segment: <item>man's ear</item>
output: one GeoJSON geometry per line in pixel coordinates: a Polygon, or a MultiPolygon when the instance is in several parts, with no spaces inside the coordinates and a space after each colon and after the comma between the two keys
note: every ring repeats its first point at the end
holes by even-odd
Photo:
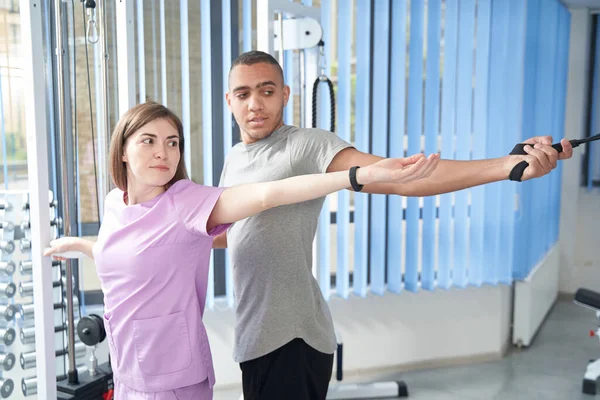
{"type": "Polygon", "coordinates": [[[229,110],[231,113],[231,104],[232,94],[230,92],[226,92],[225,95],[226,102],[229,110]]]}
{"type": "Polygon", "coordinates": [[[288,102],[290,94],[290,88],[288,85],[284,85],[283,89],[284,101],[284,106],[286,106],[288,102]]]}

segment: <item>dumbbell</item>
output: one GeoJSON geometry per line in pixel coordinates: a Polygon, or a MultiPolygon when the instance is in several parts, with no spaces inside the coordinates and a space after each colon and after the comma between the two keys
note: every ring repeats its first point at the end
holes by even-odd
{"type": "MultiPolygon", "coordinates": [[[[24,353],[20,353],[20,364],[23,370],[35,368],[37,364],[36,357],[36,351],[24,353]]],[[[85,355],[86,351],[86,348],[84,344],[80,342],[81,343],[75,343],[75,357],[79,358],[85,355]]],[[[67,348],[55,351],[55,357],[63,356],[68,354],[67,348]]]]}
{"type": "MultiPolygon", "coordinates": [[[[26,260],[28,261],[21,261],[18,268],[21,275],[32,275],[33,263],[31,260],[26,260]]],[[[61,262],[57,260],[52,260],[52,267],[59,266],[61,265],[61,262]]]]}
{"type": "MultiPolygon", "coordinates": [[[[35,327],[29,327],[25,328],[22,328],[19,333],[21,342],[23,344],[31,344],[35,343],[35,327]]],[[[56,328],[55,331],[56,333],[56,328]]]]}
{"type": "Polygon", "coordinates": [[[6,321],[10,321],[15,319],[14,318],[15,316],[18,311],[18,309],[15,305],[11,304],[7,304],[3,305],[0,305],[0,315],[3,315],[6,321]]]}
{"type": "Polygon", "coordinates": [[[0,339],[2,343],[6,346],[11,346],[13,342],[14,343],[16,337],[16,333],[14,329],[12,328],[2,328],[4,329],[0,329],[0,339]]]}
{"type": "Polygon", "coordinates": [[[30,259],[26,261],[20,261],[19,264],[19,271],[21,275],[32,275],[33,263],[30,259]]]}
{"type": "MultiPolygon", "coordinates": [[[[26,328],[21,328],[19,334],[21,343],[26,345],[35,343],[35,327],[28,327],[26,328]]],[[[54,333],[62,332],[67,330],[67,324],[62,324],[64,325],[59,325],[54,327],[54,333]]],[[[79,322],[76,320],[75,325],[79,322]]]]}
{"type": "Polygon", "coordinates": [[[11,254],[14,252],[15,248],[14,242],[11,240],[5,241],[7,240],[2,240],[4,241],[0,241],[0,250],[5,253],[7,254],[11,254]]]}
{"type": "Polygon", "coordinates": [[[32,376],[34,377],[22,378],[21,383],[21,388],[24,396],[31,396],[37,394],[37,376],[32,376]]]}
{"type": "MultiPolygon", "coordinates": [[[[20,313],[22,319],[27,320],[34,317],[34,304],[30,303],[21,305],[20,313]]],[[[59,309],[66,308],[66,300],[61,303],[54,303],[52,307],[56,310],[59,309]]],[[[73,301],[74,308],[77,308],[79,304],[76,296],[73,301]]]]}
{"type": "Polygon", "coordinates": [[[20,356],[20,364],[22,369],[24,370],[28,369],[35,368],[37,364],[36,355],[36,351],[31,351],[33,352],[21,353],[20,356]]]}
{"type": "Polygon", "coordinates": [[[25,239],[21,239],[20,244],[20,249],[21,253],[23,253],[31,251],[31,240],[27,239],[23,238],[25,239]]]}
{"type": "Polygon", "coordinates": [[[5,275],[7,276],[11,276],[15,273],[16,267],[13,261],[4,261],[0,262],[0,273],[5,275]]]}
{"type": "MultiPolygon", "coordinates": [[[[27,297],[32,296],[34,291],[33,286],[34,286],[33,281],[28,281],[26,282],[20,282],[19,285],[19,294],[23,297],[27,297]]],[[[53,281],[53,287],[59,287],[64,283],[62,279],[61,280],[57,280],[53,281]]]]}
{"type": "MultiPolygon", "coordinates": [[[[30,377],[22,378],[21,382],[21,386],[24,396],[29,396],[37,394],[37,377],[35,376],[30,377]]],[[[57,376],[57,381],[62,381],[67,379],[67,374],[62,374],[57,376]]],[[[79,364],[78,369],[82,366],[79,364]]]]}
{"type": "Polygon", "coordinates": [[[11,211],[12,209],[12,205],[5,199],[0,199],[0,210],[7,211],[11,211]]]}
{"type": "Polygon", "coordinates": [[[0,378],[0,398],[1,396],[4,400],[5,399],[10,397],[14,389],[14,382],[10,379],[4,378],[0,378]]]}
{"type": "MultiPolygon", "coordinates": [[[[26,200],[23,204],[22,206],[22,210],[25,211],[30,209],[30,206],[29,201],[26,200]]],[[[49,202],[49,206],[50,208],[54,208],[58,207],[58,204],[57,200],[52,200],[49,202]]],[[[3,209],[1,208],[0,208],[1,211],[3,209]]]]}
{"type": "Polygon", "coordinates": [[[16,362],[16,359],[13,353],[4,353],[0,352],[0,365],[2,366],[2,370],[5,371],[10,371],[14,366],[16,362]]]}
{"type": "Polygon", "coordinates": [[[50,225],[53,226],[60,228],[62,227],[62,218],[58,217],[57,217],[50,221],[50,225]]]}
{"type": "Polygon", "coordinates": [[[7,298],[12,298],[15,296],[16,292],[16,285],[12,282],[0,282],[0,295],[4,296],[7,298]]]}
{"type": "Polygon", "coordinates": [[[14,225],[12,222],[8,221],[0,221],[0,229],[4,230],[9,232],[14,230],[14,225]]]}

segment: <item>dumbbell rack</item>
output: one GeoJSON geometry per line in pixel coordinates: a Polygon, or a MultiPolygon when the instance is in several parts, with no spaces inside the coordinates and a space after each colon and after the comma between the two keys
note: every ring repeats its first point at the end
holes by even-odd
{"type": "MultiPolygon", "coordinates": [[[[35,399],[37,391],[35,334],[34,324],[32,266],[31,255],[31,222],[29,210],[29,194],[25,191],[0,191],[0,399],[35,399]]],[[[57,380],[65,379],[67,358],[67,322],[66,313],[67,299],[64,291],[66,280],[63,262],[52,261],[56,362],[57,380]]],[[[57,239],[61,222],[57,214],[57,204],[51,191],[49,197],[51,237],[57,239]]],[[[86,345],[75,340],[75,352],[78,366],[85,366],[86,345]]],[[[75,325],[80,317],[80,309],[77,297],[70,300],[73,302],[75,325]]]]}

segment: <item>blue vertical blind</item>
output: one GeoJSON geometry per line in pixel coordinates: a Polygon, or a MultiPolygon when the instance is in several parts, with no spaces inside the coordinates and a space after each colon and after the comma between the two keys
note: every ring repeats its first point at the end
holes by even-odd
{"type": "MultiPolygon", "coordinates": [[[[401,0],[391,3],[391,16],[393,23],[391,27],[391,54],[389,68],[397,73],[390,75],[390,100],[391,110],[389,122],[390,131],[401,132],[406,124],[405,112],[392,112],[397,109],[405,110],[406,106],[406,67],[407,55],[406,51],[407,5],[406,0],[401,0]]],[[[402,242],[404,222],[396,229],[389,229],[387,237],[387,251],[386,260],[388,267],[388,290],[397,293],[401,291],[402,274],[401,249],[397,244],[402,242]]],[[[388,200],[388,217],[390,221],[403,221],[403,199],[398,196],[390,196],[388,200]]],[[[405,152],[405,143],[403,135],[391,135],[389,142],[389,157],[403,157],[405,152]]],[[[412,245],[407,239],[407,246],[412,245]]]]}
{"type": "MultiPolygon", "coordinates": [[[[372,69],[370,60],[372,52],[371,35],[371,30],[373,14],[373,8],[370,0],[356,0],[356,14],[362,18],[356,18],[356,34],[355,38],[356,54],[356,98],[355,129],[354,133],[355,141],[355,146],[359,151],[370,152],[370,132],[371,110],[370,99],[371,85],[370,78],[372,69]]],[[[354,197],[355,205],[354,213],[355,235],[354,250],[353,292],[357,295],[363,297],[368,294],[368,269],[369,237],[368,216],[370,204],[370,195],[363,193],[356,193],[354,197]]],[[[341,4],[341,8],[350,6],[341,4]]]]}
{"type": "MultiPolygon", "coordinates": [[[[319,244],[318,249],[317,262],[319,266],[318,271],[318,278],[321,290],[325,299],[329,299],[330,295],[331,279],[331,270],[330,266],[331,254],[330,213],[331,201],[330,196],[327,196],[322,207],[319,219],[317,231],[317,240],[319,244]]],[[[331,30],[332,20],[335,16],[332,12],[331,0],[321,0],[321,23],[323,30],[323,37],[322,39],[325,44],[324,51],[326,55],[331,49],[332,28],[331,30]]],[[[321,100],[319,106],[318,113],[320,116],[317,127],[327,130],[330,130],[330,110],[329,101],[324,100],[329,98],[329,94],[325,84],[320,84],[318,96],[321,100]]],[[[329,75],[331,70],[331,63],[328,62],[325,73],[329,75]]],[[[308,87],[307,94],[312,93],[310,83],[311,82],[307,82],[308,87]]]]}
{"type": "MultiPolygon", "coordinates": [[[[321,20],[328,71],[336,89],[336,134],[355,145],[358,150],[386,157],[440,152],[444,159],[473,160],[506,155],[516,143],[531,136],[551,134],[557,141],[563,134],[570,13],[558,0],[458,0],[454,1],[368,0],[336,1],[320,0],[321,20]]],[[[341,193],[337,197],[335,247],[331,239],[330,198],[324,204],[317,230],[319,274],[317,278],[325,297],[376,294],[505,283],[524,278],[557,241],[560,198],[560,169],[541,179],[525,183],[502,182],[427,198],[341,193]],[[331,286],[332,275],[336,277],[334,292],[331,286]]],[[[181,99],[167,98],[167,59],[173,49],[166,45],[165,14],[172,3],[153,1],[147,7],[138,2],[138,78],[140,101],[150,96],[180,110],[188,134],[195,129],[190,109],[197,109],[202,117],[202,157],[195,156],[191,163],[202,164],[203,183],[216,185],[213,173],[232,145],[233,121],[225,105],[215,122],[214,94],[226,90],[228,65],[238,52],[254,49],[252,9],[256,4],[249,0],[193,3],[179,0],[180,29],[181,99]],[[220,54],[212,49],[215,33],[223,40],[220,54]],[[192,58],[200,63],[200,76],[193,79],[192,58]],[[224,72],[214,75],[216,57],[224,72]],[[232,33],[237,23],[240,28],[239,41],[232,33]],[[191,17],[200,22],[200,27],[194,26],[191,17]],[[210,134],[217,125],[222,132],[210,134]],[[190,32],[197,29],[198,41],[190,32]],[[213,153],[222,146],[223,154],[213,153]],[[218,12],[221,19],[210,18],[218,12]]],[[[234,306],[232,271],[225,257],[225,292],[216,294],[213,285],[209,285],[208,307],[214,307],[215,296],[223,295],[229,306],[234,306]]],[[[298,72],[297,52],[285,52],[285,79],[292,84],[298,72]]],[[[321,101],[319,128],[330,128],[328,102],[321,101]]],[[[286,123],[295,122],[293,101],[285,112],[286,123]]],[[[328,99],[328,89],[322,84],[320,99],[328,99]]],[[[303,5],[312,6],[312,0],[302,0],[303,5]]]]}
{"type": "MultiPolygon", "coordinates": [[[[407,150],[409,156],[423,151],[421,142],[423,130],[422,112],[423,102],[423,73],[424,17],[425,13],[424,2],[410,2],[410,14],[403,18],[398,15],[401,19],[400,26],[405,19],[410,20],[409,31],[410,38],[408,53],[408,78],[400,74],[401,79],[407,79],[408,100],[403,108],[403,101],[399,104],[391,104],[392,114],[406,114],[408,139],[407,150]]],[[[409,197],[406,212],[406,228],[405,240],[406,244],[405,275],[406,279],[404,283],[407,289],[413,291],[417,290],[418,276],[417,278],[419,235],[419,217],[420,199],[416,197],[409,197]]],[[[389,285],[397,292],[401,286],[401,273],[395,273],[390,280],[389,285]]],[[[403,132],[403,126],[396,126],[387,133],[392,136],[403,132]]],[[[399,220],[395,220],[398,222],[390,221],[390,233],[398,227],[399,220]]],[[[400,259],[390,264],[388,268],[399,269],[400,259]]],[[[396,51],[404,52],[404,48],[396,47],[396,51]]],[[[392,246],[396,245],[398,241],[387,244],[392,246]]]]}
{"type": "MultiPolygon", "coordinates": [[[[430,0],[428,4],[427,17],[427,31],[426,36],[427,50],[425,55],[426,59],[425,83],[424,112],[424,125],[425,153],[431,154],[438,152],[438,138],[440,130],[439,114],[440,110],[440,77],[441,71],[440,66],[441,12],[442,0],[430,0]]],[[[435,269],[437,210],[436,197],[430,196],[424,199],[422,221],[422,248],[421,287],[426,290],[433,290],[435,281],[434,270],[435,269]]],[[[414,290],[415,282],[418,278],[417,274],[418,270],[416,262],[408,263],[408,286],[414,290]]]]}
{"type": "MultiPolygon", "coordinates": [[[[455,157],[460,160],[467,160],[471,158],[472,117],[473,85],[472,81],[474,73],[473,66],[473,60],[475,41],[475,0],[460,0],[458,10],[458,17],[459,23],[457,39],[458,44],[457,55],[456,91],[455,120],[456,138],[455,157]]],[[[455,286],[464,287],[467,283],[468,244],[469,238],[468,224],[469,190],[463,190],[455,193],[454,218],[454,250],[452,263],[454,267],[453,279],[455,286]]]]}
{"type": "MultiPolygon", "coordinates": [[[[421,152],[440,152],[444,159],[473,160],[507,155],[516,143],[532,136],[550,134],[558,141],[563,134],[570,12],[559,2],[522,1],[464,0],[456,1],[356,0],[337,3],[337,9],[322,13],[336,15],[338,34],[336,63],[339,124],[337,134],[347,139],[348,93],[353,93],[356,110],[351,128],[356,149],[387,157],[400,157],[421,152]],[[349,59],[350,40],[353,36],[356,58],[349,59]],[[350,34],[349,27],[355,27],[355,37],[350,34]]],[[[507,181],[427,198],[356,194],[352,205],[355,230],[354,245],[347,250],[339,247],[348,227],[345,223],[338,226],[337,252],[349,253],[354,259],[354,269],[348,272],[351,277],[351,291],[358,296],[425,289],[493,285],[525,277],[557,241],[561,169],[539,180],[520,184],[507,181]]],[[[345,273],[338,254],[337,282],[345,282],[339,275],[345,273]]],[[[321,286],[330,286],[329,277],[319,276],[321,286]]],[[[343,286],[336,291],[343,298],[349,293],[343,286]]],[[[322,7],[334,7],[331,2],[323,2],[322,7]]],[[[337,219],[346,211],[339,207],[337,219]]]]}
{"type": "MultiPolygon", "coordinates": [[[[490,2],[481,2],[477,3],[476,25],[475,30],[477,50],[475,56],[475,81],[473,108],[472,159],[485,159],[487,146],[488,96],[489,67],[490,57],[490,29],[492,10],[490,2]]],[[[484,238],[486,210],[485,205],[485,187],[480,186],[470,189],[471,195],[469,246],[469,272],[468,277],[470,285],[479,286],[483,283],[484,268],[487,252],[484,251],[484,238]]]]}
{"type": "MultiPolygon", "coordinates": [[[[567,77],[569,32],[570,32],[570,12],[558,2],[548,2],[541,0],[529,0],[527,4],[526,33],[522,111],[522,135],[520,139],[535,135],[551,135],[557,142],[564,136],[564,117],[567,77]]],[[[558,217],[560,210],[561,162],[557,170],[545,177],[518,185],[518,209],[515,221],[513,267],[513,278],[523,280],[557,240],[559,230],[558,217]]]]}
{"type": "MultiPolygon", "coordinates": [[[[388,98],[389,92],[389,64],[390,56],[389,48],[390,28],[391,24],[390,17],[391,5],[389,1],[375,1],[373,8],[374,24],[372,32],[373,39],[372,82],[372,93],[371,102],[372,108],[371,139],[371,153],[387,157],[388,149],[389,112],[391,108],[388,98]]],[[[390,222],[390,229],[396,229],[392,225],[401,221],[387,221],[388,210],[385,196],[371,196],[371,202],[369,228],[370,234],[370,284],[371,292],[382,295],[385,291],[386,255],[386,245],[387,223],[390,222]]]]}
{"type": "MultiPolygon", "coordinates": [[[[345,23],[352,18],[352,10],[348,7],[339,9],[337,14],[338,22],[337,48],[338,52],[338,66],[337,109],[337,134],[344,140],[351,142],[351,75],[352,41],[347,39],[352,37],[352,25],[345,23]]],[[[350,287],[349,282],[349,260],[350,196],[348,191],[343,191],[338,194],[338,203],[336,223],[337,229],[336,286],[336,294],[345,299],[349,294],[350,287]]]]}
{"type": "MultiPolygon", "coordinates": [[[[454,147],[455,125],[454,107],[456,100],[456,86],[455,82],[457,65],[458,37],[458,2],[444,3],[445,13],[443,36],[444,46],[442,57],[443,63],[441,109],[440,143],[439,150],[443,158],[454,159],[454,147]]],[[[437,283],[440,288],[447,288],[451,287],[452,256],[452,216],[453,194],[448,193],[440,195],[439,216],[438,258],[437,265],[437,283]]]]}

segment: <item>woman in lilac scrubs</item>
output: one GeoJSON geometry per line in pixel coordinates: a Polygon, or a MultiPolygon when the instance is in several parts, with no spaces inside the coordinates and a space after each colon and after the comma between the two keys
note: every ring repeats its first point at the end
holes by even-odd
{"type": "MultiPolygon", "coordinates": [[[[211,399],[215,380],[210,348],[202,319],[206,296],[209,260],[213,239],[232,223],[277,206],[311,200],[351,186],[348,172],[298,176],[274,182],[248,184],[229,188],[218,188],[196,184],[188,179],[182,155],[184,150],[183,127],[178,117],[162,105],[152,102],[134,106],[121,118],[112,135],[109,158],[111,175],[116,188],[108,194],[105,203],[104,219],[96,242],[73,237],[64,237],[53,241],[45,256],[70,251],[79,251],[94,259],[104,295],[105,309],[104,318],[114,378],[116,400],[161,399],[185,400],[211,399]]],[[[433,167],[423,158],[418,161],[388,159],[357,170],[356,183],[361,185],[377,182],[404,182],[428,176],[433,167]]]]}

